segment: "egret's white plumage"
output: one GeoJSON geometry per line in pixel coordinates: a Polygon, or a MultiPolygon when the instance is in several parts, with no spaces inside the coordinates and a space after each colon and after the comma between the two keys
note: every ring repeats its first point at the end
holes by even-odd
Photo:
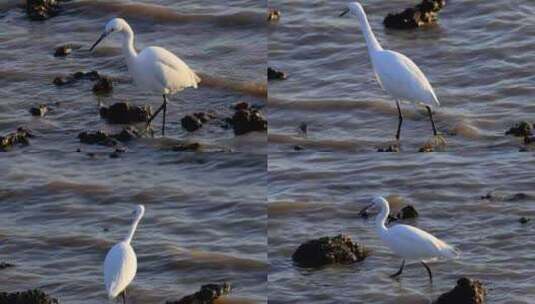
{"type": "Polygon", "coordinates": [[[455,258],[459,256],[459,251],[445,242],[422,230],[412,226],[401,224],[395,225],[389,228],[384,225],[390,212],[389,203],[385,198],[379,196],[374,198],[372,205],[367,207],[375,206],[381,209],[375,221],[377,232],[384,243],[393,253],[403,258],[403,262],[399,271],[394,276],[401,274],[406,259],[421,261],[428,271],[431,280],[433,278],[430,270],[424,261],[439,258],[455,258]]]}
{"type": "Polygon", "coordinates": [[[159,47],[148,47],[144,49],[138,54],[134,46],[134,34],[130,26],[124,19],[118,18],[114,18],[106,24],[104,32],[91,48],[91,50],[101,41],[110,34],[116,32],[120,33],[123,38],[122,45],[123,53],[127,63],[128,69],[136,85],[152,92],[161,94],[165,100],[162,105],[149,120],[149,123],[163,108],[164,114],[162,129],[162,133],[165,134],[165,120],[167,99],[167,95],[171,95],[190,87],[196,88],[202,79],[182,60],[166,49],[159,47]]]}
{"type": "Polygon", "coordinates": [[[431,107],[440,105],[440,104],[432,87],[426,77],[416,64],[409,57],[397,52],[383,49],[377,40],[369,24],[364,10],[360,3],[356,2],[348,3],[348,9],[341,14],[341,16],[350,12],[358,18],[360,26],[366,41],[369,54],[376,78],[382,88],[395,99],[398,109],[399,119],[398,130],[395,138],[399,139],[402,117],[399,102],[404,101],[413,103],[422,104],[426,107],[432,124],[434,135],[437,135],[436,128],[432,116],[431,107]]]}
{"type": "Polygon", "coordinates": [[[135,277],[137,269],[137,257],[130,243],[136,230],[138,224],[144,214],[145,210],[144,205],[138,205],[134,213],[135,217],[134,221],[126,238],[112,247],[107,254],[104,263],[104,281],[109,298],[115,298],[123,293],[123,302],[125,302],[125,290],[135,277]]]}

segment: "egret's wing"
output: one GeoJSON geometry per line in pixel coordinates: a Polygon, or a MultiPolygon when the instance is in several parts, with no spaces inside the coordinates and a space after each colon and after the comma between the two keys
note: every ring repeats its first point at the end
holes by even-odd
{"type": "Polygon", "coordinates": [[[137,268],[137,259],[131,247],[123,242],[121,242],[112,247],[105,258],[104,265],[104,279],[106,288],[110,297],[114,298],[128,286],[135,276],[137,268]]]}
{"type": "Polygon", "coordinates": [[[438,257],[442,256],[447,257],[453,257],[458,254],[452,254],[457,251],[451,246],[445,242],[422,230],[412,226],[400,224],[397,224],[388,229],[389,241],[395,244],[396,249],[401,250],[411,256],[424,258],[427,257],[438,257]]]}
{"type": "Polygon", "coordinates": [[[403,99],[420,102],[430,105],[440,105],[435,93],[431,85],[426,77],[420,69],[411,59],[400,53],[392,51],[386,50],[377,53],[377,59],[372,59],[374,67],[376,70],[376,75],[381,85],[385,90],[399,99],[403,99]]]}
{"type": "Polygon", "coordinates": [[[173,92],[180,91],[188,87],[197,88],[197,84],[202,80],[196,74],[185,62],[170,52],[162,48],[156,47],[148,47],[140,55],[145,69],[154,73],[155,80],[157,81],[166,88],[173,92]]]}

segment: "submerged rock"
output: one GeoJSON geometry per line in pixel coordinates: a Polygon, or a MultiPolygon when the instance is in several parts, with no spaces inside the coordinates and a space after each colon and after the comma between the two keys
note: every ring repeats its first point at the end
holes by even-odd
{"type": "Polygon", "coordinates": [[[0,136],[0,151],[5,152],[10,150],[16,145],[29,145],[29,139],[33,137],[29,130],[25,129],[26,128],[19,127],[16,132],[10,133],[4,136],[0,136]]]}
{"type": "Polygon", "coordinates": [[[101,76],[94,85],[92,89],[93,92],[98,95],[103,94],[109,94],[113,89],[113,87],[111,79],[107,77],[103,76],[101,76]]]}
{"type": "Polygon", "coordinates": [[[29,112],[34,116],[38,116],[42,117],[43,116],[48,112],[48,108],[46,104],[42,104],[35,107],[30,108],[29,112]]]}
{"type": "Polygon", "coordinates": [[[386,28],[399,29],[413,29],[433,23],[435,23],[438,18],[438,13],[445,5],[445,0],[423,0],[421,3],[412,8],[406,8],[403,12],[394,14],[391,13],[386,16],[383,22],[386,28]]]}
{"type": "Polygon", "coordinates": [[[481,282],[476,280],[474,281],[468,278],[464,277],[458,280],[456,286],[452,290],[441,295],[438,298],[433,304],[481,304],[485,303],[486,291],[481,282]]]}
{"type": "Polygon", "coordinates": [[[57,304],[60,302],[56,299],[51,297],[38,289],[30,290],[23,292],[16,292],[10,293],[4,292],[0,292],[0,304],[57,304]]]}
{"type": "Polygon", "coordinates": [[[267,120],[259,110],[253,108],[246,104],[247,105],[242,105],[237,109],[232,117],[226,119],[227,121],[233,128],[235,135],[240,135],[255,131],[267,131],[267,120]]]}
{"type": "Polygon", "coordinates": [[[353,242],[349,236],[343,234],[333,237],[323,237],[318,239],[307,241],[299,246],[292,256],[292,260],[298,265],[302,267],[319,267],[330,264],[350,264],[364,260],[368,256],[369,251],[361,245],[353,242]]]}
{"type": "Polygon", "coordinates": [[[56,48],[55,51],[54,56],[57,57],[64,57],[71,53],[72,51],[72,46],[68,45],[64,45],[56,48]]]}
{"type": "Polygon", "coordinates": [[[107,107],[101,107],[99,111],[102,118],[106,119],[108,123],[115,124],[126,124],[144,122],[148,122],[152,114],[151,108],[149,105],[139,106],[133,106],[126,102],[119,102],[107,107]]]}
{"type": "Polygon", "coordinates": [[[531,219],[526,217],[521,217],[519,220],[519,221],[521,224],[525,224],[529,222],[531,219]]]}
{"type": "Polygon", "coordinates": [[[485,195],[479,198],[494,201],[519,201],[528,199],[530,197],[526,194],[521,192],[512,194],[503,193],[494,191],[490,191],[485,195]]]}
{"type": "Polygon", "coordinates": [[[57,15],[60,11],[60,8],[56,0],[26,0],[26,12],[28,17],[32,20],[40,21],[45,20],[57,15]]]}
{"type": "Polygon", "coordinates": [[[173,146],[172,150],[174,151],[181,152],[190,151],[195,152],[200,150],[201,148],[201,144],[197,142],[193,142],[191,143],[181,143],[174,146],[173,146]]]}
{"type": "Polygon", "coordinates": [[[378,148],[377,152],[400,152],[400,149],[398,145],[389,145],[389,146],[385,148],[379,147],[381,148],[378,148]]]}
{"type": "Polygon", "coordinates": [[[133,139],[142,137],[142,133],[141,133],[136,129],[130,126],[122,129],[122,131],[118,133],[114,134],[109,134],[101,130],[93,132],[83,132],[79,133],[78,137],[81,143],[90,144],[95,144],[112,147],[117,145],[121,142],[127,142],[133,139]]]}
{"type": "Polygon", "coordinates": [[[226,283],[221,284],[211,284],[203,285],[198,292],[191,295],[186,296],[177,301],[167,301],[166,304],[213,304],[215,300],[221,296],[229,294],[231,290],[230,284],[226,283]]]}
{"type": "Polygon", "coordinates": [[[0,265],[0,270],[6,269],[7,268],[14,267],[14,265],[9,263],[3,262],[1,262],[0,265]]]}
{"type": "Polygon", "coordinates": [[[280,18],[281,14],[279,10],[271,8],[271,9],[268,10],[267,17],[267,21],[278,21],[280,18]]]}
{"type": "Polygon", "coordinates": [[[522,122],[517,123],[513,126],[507,131],[506,130],[505,135],[512,135],[518,137],[527,137],[531,135],[532,135],[532,131],[533,127],[529,122],[525,121],[520,121],[522,122]]]}
{"type": "Polygon", "coordinates": [[[270,67],[268,67],[267,70],[267,76],[268,80],[282,80],[287,79],[287,75],[284,72],[276,70],[270,67]]]}
{"type": "Polygon", "coordinates": [[[190,132],[196,131],[198,129],[202,127],[202,122],[200,119],[193,115],[190,115],[188,114],[181,119],[181,124],[183,128],[190,132]]]}

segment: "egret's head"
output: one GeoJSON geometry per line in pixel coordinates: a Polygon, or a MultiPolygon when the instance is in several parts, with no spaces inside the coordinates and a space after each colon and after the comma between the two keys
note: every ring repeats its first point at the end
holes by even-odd
{"type": "Polygon", "coordinates": [[[130,27],[129,26],[128,24],[124,19],[120,18],[114,18],[108,22],[105,27],[104,31],[99,38],[93,45],[90,49],[91,52],[104,38],[105,38],[112,33],[117,32],[122,32],[130,27]]]}
{"type": "Polygon", "coordinates": [[[142,205],[137,205],[134,211],[133,210],[133,214],[135,218],[139,218],[143,216],[145,212],[145,207],[142,205]]]}
{"type": "Polygon", "coordinates": [[[357,16],[361,15],[364,10],[363,9],[362,5],[358,2],[352,2],[348,4],[346,9],[340,14],[340,17],[343,16],[349,12],[353,15],[357,16]]]}
{"type": "Polygon", "coordinates": [[[382,209],[386,206],[388,206],[388,201],[382,196],[376,196],[372,199],[372,203],[367,206],[360,211],[359,214],[364,217],[368,216],[368,212],[367,211],[371,208],[377,210],[384,210],[382,209]]]}

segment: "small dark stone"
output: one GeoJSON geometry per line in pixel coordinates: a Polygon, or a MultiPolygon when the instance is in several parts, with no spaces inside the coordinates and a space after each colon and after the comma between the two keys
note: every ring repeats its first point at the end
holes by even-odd
{"type": "Polygon", "coordinates": [[[76,152],[79,152],[77,153],[81,152],[81,149],[80,148],[77,148],[76,152]]]}
{"type": "Polygon", "coordinates": [[[279,10],[277,9],[269,9],[268,12],[267,17],[267,21],[278,21],[280,18],[281,14],[279,10]]]}
{"type": "Polygon", "coordinates": [[[319,267],[330,264],[350,264],[364,260],[368,256],[369,251],[361,245],[353,242],[349,236],[343,235],[339,235],[334,237],[323,237],[319,239],[311,240],[304,243],[299,246],[292,256],[292,260],[299,266],[304,267],[319,267]]]}
{"type": "Polygon", "coordinates": [[[238,102],[236,103],[231,107],[235,110],[245,110],[249,109],[249,104],[246,102],[238,102]]]}
{"type": "Polygon", "coordinates": [[[240,110],[236,111],[230,120],[230,124],[234,127],[233,128],[235,135],[240,135],[248,133],[254,131],[267,131],[267,121],[260,111],[252,109],[248,109],[246,110],[240,110]]]}
{"type": "Polygon", "coordinates": [[[10,133],[4,136],[0,136],[0,152],[5,152],[10,150],[16,145],[20,145],[24,146],[29,145],[29,139],[33,137],[29,130],[19,127],[16,132],[10,133]]]}
{"type": "Polygon", "coordinates": [[[477,280],[473,281],[468,278],[463,277],[458,280],[456,286],[452,290],[441,295],[438,298],[433,304],[481,304],[485,303],[486,291],[481,282],[477,280]]]}
{"type": "Polygon", "coordinates": [[[8,268],[14,267],[14,265],[9,263],[3,262],[1,262],[0,265],[0,270],[2,270],[8,268]]]}
{"type": "Polygon", "coordinates": [[[177,301],[167,301],[166,304],[213,304],[216,299],[223,295],[228,295],[231,290],[230,284],[226,283],[221,284],[211,284],[203,285],[199,291],[191,295],[186,296],[177,301]]]}
{"type": "Polygon", "coordinates": [[[424,152],[422,153],[429,152],[434,152],[434,149],[432,145],[426,145],[422,147],[419,150],[419,152],[424,152]]]}
{"type": "Polygon", "coordinates": [[[97,83],[93,86],[92,91],[96,94],[98,95],[103,94],[109,94],[113,89],[112,80],[107,77],[103,76],[98,79],[97,83]]]}
{"type": "Polygon", "coordinates": [[[287,79],[287,75],[284,72],[278,71],[270,67],[268,67],[267,70],[267,76],[268,80],[282,80],[287,79]]]}
{"type": "Polygon", "coordinates": [[[56,0],[26,0],[26,11],[27,15],[31,20],[40,21],[45,20],[52,17],[57,15],[60,11],[60,8],[56,0]]]}
{"type": "Polygon", "coordinates": [[[59,304],[59,301],[56,299],[51,297],[38,289],[30,290],[23,292],[16,292],[10,293],[4,292],[0,292],[0,304],[59,304]]]}
{"type": "Polygon", "coordinates": [[[529,222],[531,219],[526,217],[521,217],[519,220],[519,221],[521,224],[525,224],[529,222]]]}
{"type": "Polygon", "coordinates": [[[103,131],[98,130],[100,131],[92,132],[83,132],[79,133],[78,138],[79,138],[81,143],[92,144],[96,144],[106,146],[114,146],[118,144],[117,140],[103,131]]]}
{"type": "Polygon", "coordinates": [[[531,132],[533,128],[531,124],[525,121],[521,121],[513,126],[507,131],[506,130],[505,135],[512,135],[518,137],[527,137],[533,134],[531,132]]]}
{"type": "Polygon", "coordinates": [[[181,120],[181,124],[183,128],[190,132],[192,132],[202,127],[202,122],[200,119],[193,115],[185,115],[181,120]]]}
{"type": "Polygon", "coordinates": [[[190,151],[199,151],[201,147],[201,146],[199,143],[195,142],[193,143],[183,143],[175,145],[172,150],[175,151],[179,152],[190,151]]]}
{"type": "Polygon", "coordinates": [[[524,193],[515,193],[512,197],[508,198],[508,201],[515,201],[524,200],[528,198],[528,195],[524,193]]]}
{"type": "Polygon", "coordinates": [[[418,213],[414,207],[415,206],[409,205],[405,205],[396,216],[399,219],[409,219],[418,217],[418,213]]]}
{"type": "Polygon", "coordinates": [[[294,148],[295,151],[299,151],[304,150],[304,147],[299,145],[295,145],[294,148]]]}
{"type": "Polygon", "coordinates": [[[438,18],[438,13],[445,5],[445,0],[423,0],[421,3],[412,8],[408,8],[399,13],[394,14],[390,13],[385,17],[383,23],[387,28],[396,29],[401,29],[403,30],[416,28],[430,24],[435,23],[438,18]]]}
{"type": "Polygon", "coordinates": [[[58,86],[61,86],[75,82],[74,81],[74,79],[70,77],[63,77],[59,76],[54,78],[53,83],[58,86]]]}
{"type": "Polygon", "coordinates": [[[109,107],[101,107],[99,111],[102,118],[106,119],[108,123],[117,124],[126,124],[142,122],[148,122],[152,114],[151,108],[149,105],[141,106],[133,106],[126,102],[119,102],[114,104],[109,107]]]}
{"type": "Polygon", "coordinates": [[[67,45],[62,45],[64,46],[57,47],[54,54],[55,57],[64,57],[71,53],[72,51],[72,47],[67,45]]]}
{"type": "Polygon", "coordinates": [[[300,122],[299,128],[300,132],[304,135],[307,135],[308,130],[308,126],[306,122],[302,122],[301,124],[300,122]]]}
{"type": "Polygon", "coordinates": [[[388,147],[384,148],[378,148],[377,152],[400,152],[399,146],[395,145],[389,145],[388,147]]]}
{"type": "Polygon", "coordinates": [[[211,113],[203,112],[197,112],[192,115],[194,116],[202,122],[200,123],[205,123],[214,118],[215,118],[215,115],[211,113]]]}
{"type": "Polygon", "coordinates": [[[42,117],[43,116],[48,112],[48,108],[47,105],[43,104],[40,105],[36,107],[32,107],[29,111],[33,116],[38,116],[42,117]]]}

